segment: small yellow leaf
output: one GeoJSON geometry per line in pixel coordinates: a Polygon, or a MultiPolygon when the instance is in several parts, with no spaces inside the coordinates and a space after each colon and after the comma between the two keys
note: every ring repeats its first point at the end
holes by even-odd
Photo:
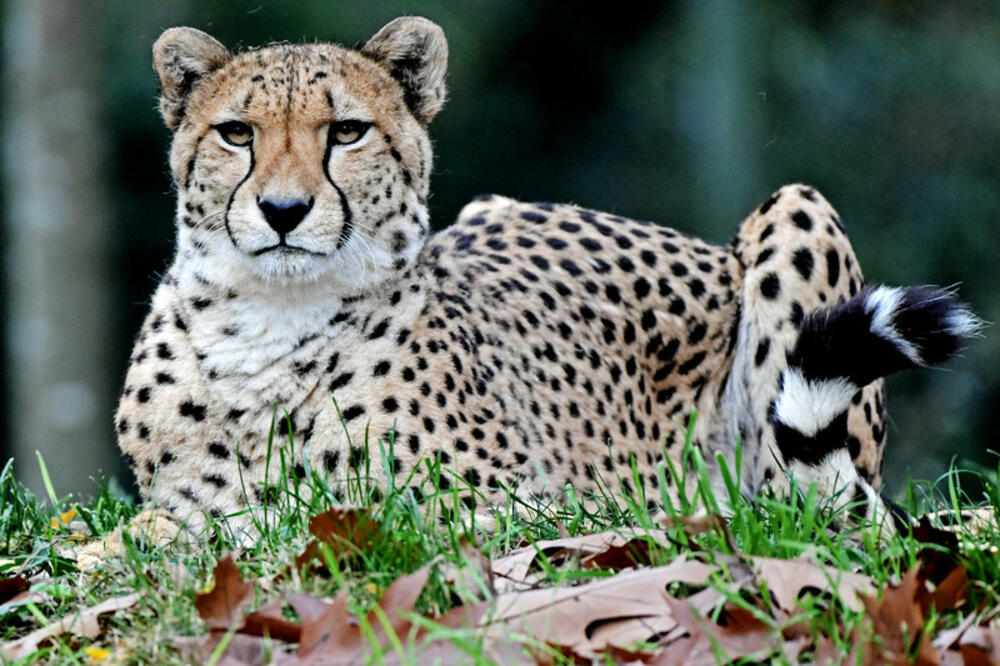
{"type": "Polygon", "coordinates": [[[69,511],[63,512],[60,514],[59,518],[52,518],[49,525],[53,528],[59,528],[66,525],[76,517],[77,513],[76,509],[70,509],[69,511]]]}
{"type": "Polygon", "coordinates": [[[364,589],[372,595],[375,596],[378,592],[378,586],[375,584],[370,582],[363,585],[364,589]]]}
{"type": "Polygon", "coordinates": [[[111,652],[109,650],[92,646],[88,646],[84,648],[85,653],[89,656],[92,661],[97,662],[102,661],[110,656],[111,652]]]}

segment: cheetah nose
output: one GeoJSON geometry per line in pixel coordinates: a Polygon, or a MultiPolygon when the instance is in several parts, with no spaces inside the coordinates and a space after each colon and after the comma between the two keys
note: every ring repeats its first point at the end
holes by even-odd
{"type": "Polygon", "coordinates": [[[308,202],[298,199],[272,199],[258,200],[258,205],[267,222],[282,238],[298,226],[311,209],[313,205],[313,198],[309,198],[308,202]]]}

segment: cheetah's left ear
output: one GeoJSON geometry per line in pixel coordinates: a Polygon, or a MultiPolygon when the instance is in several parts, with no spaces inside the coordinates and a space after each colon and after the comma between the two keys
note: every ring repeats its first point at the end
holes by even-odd
{"type": "Polygon", "coordinates": [[[183,118],[189,93],[203,78],[227,62],[231,56],[230,52],[219,42],[205,32],[189,27],[168,28],[156,41],[153,48],[153,66],[160,80],[160,107],[165,122],[171,130],[176,130],[183,118]]]}
{"type": "Polygon", "coordinates": [[[423,124],[428,124],[441,109],[446,97],[445,76],[447,67],[448,47],[444,32],[438,25],[427,19],[419,17],[402,17],[389,22],[361,48],[361,53],[386,66],[392,75],[403,87],[406,103],[416,118],[423,124]]]}

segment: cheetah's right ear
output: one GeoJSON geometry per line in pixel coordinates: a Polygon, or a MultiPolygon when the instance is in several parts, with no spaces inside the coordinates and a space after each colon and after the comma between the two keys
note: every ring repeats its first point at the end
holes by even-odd
{"type": "Polygon", "coordinates": [[[395,19],[379,30],[361,49],[361,53],[387,67],[392,76],[402,85],[406,103],[415,117],[423,124],[428,124],[443,107],[446,95],[445,78],[447,68],[448,46],[443,30],[436,23],[421,17],[409,16],[395,19]]]}
{"type": "Polygon", "coordinates": [[[153,45],[153,65],[160,81],[160,109],[165,122],[171,130],[176,130],[183,118],[189,93],[200,80],[229,60],[231,54],[221,43],[206,33],[190,27],[167,28],[153,45]]]}

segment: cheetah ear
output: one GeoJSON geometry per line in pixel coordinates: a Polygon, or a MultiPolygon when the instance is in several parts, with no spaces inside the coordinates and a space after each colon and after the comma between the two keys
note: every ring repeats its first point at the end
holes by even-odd
{"type": "Polygon", "coordinates": [[[446,94],[445,79],[448,55],[448,45],[443,31],[438,25],[427,19],[419,17],[402,17],[389,22],[361,48],[361,53],[386,66],[394,78],[402,85],[406,103],[416,118],[423,124],[428,124],[441,109],[444,103],[446,94]]]}
{"type": "Polygon", "coordinates": [[[184,116],[188,95],[199,81],[229,60],[231,54],[221,43],[206,33],[190,27],[167,28],[153,45],[153,65],[160,81],[160,109],[165,122],[171,130],[176,130],[184,116]]]}

